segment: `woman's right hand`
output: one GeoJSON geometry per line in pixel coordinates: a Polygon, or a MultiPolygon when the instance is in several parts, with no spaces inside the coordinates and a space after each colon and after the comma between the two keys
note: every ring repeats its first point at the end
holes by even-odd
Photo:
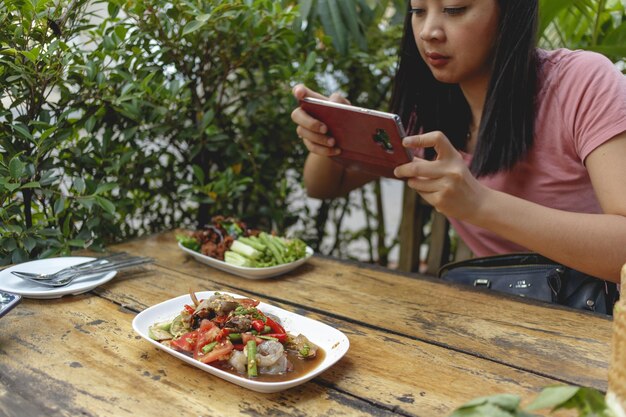
{"type": "MultiPolygon", "coordinates": [[[[306,113],[301,107],[297,107],[291,114],[292,121],[297,124],[296,133],[303,141],[309,152],[322,156],[334,156],[340,154],[340,149],[336,147],[334,138],[328,136],[328,128],[325,124],[306,113]]],[[[306,97],[311,97],[346,104],[350,104],[350,102],[338,93],[333,93],[330,97],[326,97],[308,88],[302,84],[298,84],[292,90],[295,98],[299,101],[306,97]]]]}

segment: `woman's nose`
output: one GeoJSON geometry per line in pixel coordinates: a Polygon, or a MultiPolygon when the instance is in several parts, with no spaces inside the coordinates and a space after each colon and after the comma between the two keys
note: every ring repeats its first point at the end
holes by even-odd
{"type": "Polygon", "coordinates": [[[419,33],[420,39],[427,41],[438,40],[440,41],[444,39],[445,33],[440,23],[437,18],[432,18],[429,16],[424,20],[423,24],[419,33]]]}

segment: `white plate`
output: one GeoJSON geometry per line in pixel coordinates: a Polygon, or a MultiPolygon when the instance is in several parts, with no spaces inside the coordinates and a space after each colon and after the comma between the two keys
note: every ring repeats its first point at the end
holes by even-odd
{"type": "Polygon", "coordinates": [[[257,268],[236,266],[208,256],[185,247],[179,242],[178,244],[179,248],[201,262],[226,272],[246,278],[253,279],[262,279],[277,276],[291,271],[306,262],[313,254],[313,249],[308,246],[306,248],[306,253],[305,257],[290,263],[269,267],[257,268]]]}
{"type": "Polygon", "coordinates": [[[19,278],[10,273],[13,271],[19,271],[35,273],[54,273],[66,267],[92,260],[96,258],[90,257],[59,257],[39,260],[22,263],[0,271],[0,290],[15,293],[21,295],[26,298],[46,299],[57,298],[70,294],[74,295],[86,292],[109,281],[116,275],[116,271],[107,272],[97,276],[91,276],[83,278],[78,278],[69,285],[64,287],[48,287],[19,278]]]}
{"type": "MultiPolygon", "coordinates": [[[[326,356],[321,363],[307,374],[292,380],[281,382],[260,382],[230,373],[203,363],[164,345],[148,337],[148,329],[152,324],[172,319],[180,313],[186,304],[192,304],[191,296],[187,294],[161,303],[151,307],[138,314],[134,319],[132,323],[134,330],[145,339],[158,348],[200,369],[233,383],[252,390],[265,393],[278,392],[301,384],[322,373],[344,356],[349,347],[349,341],[343,333],[325,324],[311,319],[262,302],[256,307],[263,312],[278,317],[286,331],[296,335],[300,333],[307,337],[310,341],[324,350],[326,356]]],[[[213,295],[215,291],[196,292],[197,299],[205,299],[213,295]]],[[[220,291],[223,294],[228,294],[236,298],[241,298],[241,295],[220,291]]]]}

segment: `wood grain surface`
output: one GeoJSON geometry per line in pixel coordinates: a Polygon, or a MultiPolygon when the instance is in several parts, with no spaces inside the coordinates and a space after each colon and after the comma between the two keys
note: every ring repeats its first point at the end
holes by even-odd
{"type": "Polygon", "coordinates": [[[477,396],[499,393],[517,394],[529,401],[544,386],[559,383],[576,384],[606,389],[612,323],[609,318],[511,298],[487,294],[413,275],[395,273],[389,270],[314,256],[307,264],[281,277],[252,281],[221,272],[188,257],[176,247],[174,231],[134,241],[112,248],[157,258],[157,263],[134,273],[119,273],[112,281],[86,294],[51,300],[25,300],[0,322],[0,416],[155,416],[178,415],[225,416],[359,416],[364,415],[445,416],[461,404],[477,396]],[[149,344],[134,333],[131,323],[137,313],[150,306],[190,291],[225,290],[247,295],[331,325],[346,334],[351,344],[347,355],[328,370],[306,384],[275,394],[261,394],[236,386],[186,364],[149,344]]]}

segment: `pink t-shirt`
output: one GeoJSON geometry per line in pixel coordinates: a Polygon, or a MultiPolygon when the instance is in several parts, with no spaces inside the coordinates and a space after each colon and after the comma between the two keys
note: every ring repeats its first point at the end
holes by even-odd
{"type": "MultiPolygon", "coordinates": [[[[511,170],[478,179],[484,185],[544,206],[573,212],[602,213],[584,163],[585,158],[597,147],[626,130],[626,77],[603,55],[587,51],[574,51],[560,49],[553,51],[539,50],[540,69],[539,74],[538,106],[536,119],[534,144],[528,155],[511,170]]],[[[484,229],[450,218],[452,226],[477,257],[528,250],[484,229]]],[[[464,154],[464,158],[469,165],[471,155],[464,154]]]]}

